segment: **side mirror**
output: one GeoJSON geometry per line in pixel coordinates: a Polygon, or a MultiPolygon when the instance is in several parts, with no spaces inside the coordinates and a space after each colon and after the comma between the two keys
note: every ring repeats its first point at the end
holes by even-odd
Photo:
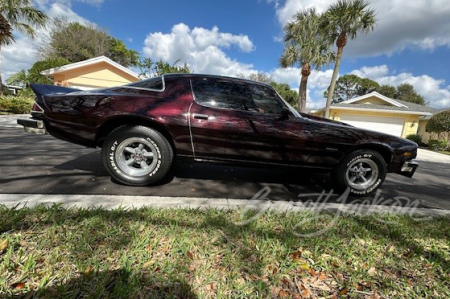
{"type": "Polygon", "coordinates": [[[290,110],[288,108],[284,107],[283,107],[280,115],[279,120],[285,120],[289,119],[290,114],[290,110]]]}

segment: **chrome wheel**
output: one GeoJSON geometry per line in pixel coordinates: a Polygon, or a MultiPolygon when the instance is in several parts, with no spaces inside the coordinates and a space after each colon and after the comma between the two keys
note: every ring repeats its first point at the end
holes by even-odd
{"type": "Polygon", "coordinates": [[[148,139],[142,138],[127,138],[119,144],[115,153],[115,159],[117,162],[117,166],[125,173],[132,176],[142,176],[150,174],[156,168],[159,157],[159,151],[155,143],[154,143],[148,139]]]}
{"type": "Polygon", "coordinates": [[[349,186],[354,189],[359,190],[365,190],[369,188],[374,185],[378,178],[379,172],[378,166],[373,160],[366,158],[361,158],[354,161],[347,167],[346,176],[346,181],[349,186]]]}

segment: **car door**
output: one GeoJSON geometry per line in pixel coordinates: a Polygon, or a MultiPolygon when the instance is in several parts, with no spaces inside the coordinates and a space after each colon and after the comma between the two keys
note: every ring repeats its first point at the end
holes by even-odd
{"type": "Polygon", "coordinates": [[[208,158],[247,162],[286,164],[304,164],[307,160],[312,149],[313,133],[311,124],[308,120],[299,118],[289,111],[283,119],[282,115],[287,108],[272,88],[268,86],[237,81],[232,82],[216,79],[204,78],[191,81],[195,100],[190,109],[191,131],[194,150],[196,158],[208,158]]]}

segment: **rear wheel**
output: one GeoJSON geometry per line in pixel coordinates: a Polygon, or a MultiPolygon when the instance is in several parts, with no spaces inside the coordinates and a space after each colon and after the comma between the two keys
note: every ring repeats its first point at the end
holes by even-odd
{"type": "Polygon", "coordinates": [[[346,157],[337,167],[333,172],[332,176],[336,189],[341,192],[349,188],[351,194],[358,196],[363,196],[371,194],[381,186],[385,179],[387,171],[387,166],[382,156],[377,152],[370,150],[357,150],[346,157]]]}
{"type": "Polygon", "coordinates": [[[142,126],[123,126],[113,131],[106,139],[103,145],[102,152],[102,156],[105,167],[110,175],[117,181],[124,184],[136,186],[154,184],[164,178],[170,170],[173,159],[173,151],[171,146],[164,136],[154,129],[142,126]]]}

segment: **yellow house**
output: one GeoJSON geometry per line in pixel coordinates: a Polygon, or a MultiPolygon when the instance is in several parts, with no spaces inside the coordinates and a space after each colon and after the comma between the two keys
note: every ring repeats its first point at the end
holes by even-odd
{"type": "MultiPolygon", "coordinates": [[[[376,92],[373,92],[368,94],[332,105],[330,109],[330,118],[339,121],[358,127],[370,130],[377,131],[401,137],[405,137],[411,134],[424,133],[426,125],[431,116],[440,111],[439,110],[429,107],[386,97],[376,92]]],[[[311,112],[318,116],[324,116],[324,109],[311,112]]]]}
{"type": "Polygon", "coordinates": [[[139,81],[139,75],[132,71],[104,56],[100,56],[95,58],[43,71],[41,74],[52,78],[55,85],[70,87],[85,90],[117,86],[133,82],[139,81]]]}

